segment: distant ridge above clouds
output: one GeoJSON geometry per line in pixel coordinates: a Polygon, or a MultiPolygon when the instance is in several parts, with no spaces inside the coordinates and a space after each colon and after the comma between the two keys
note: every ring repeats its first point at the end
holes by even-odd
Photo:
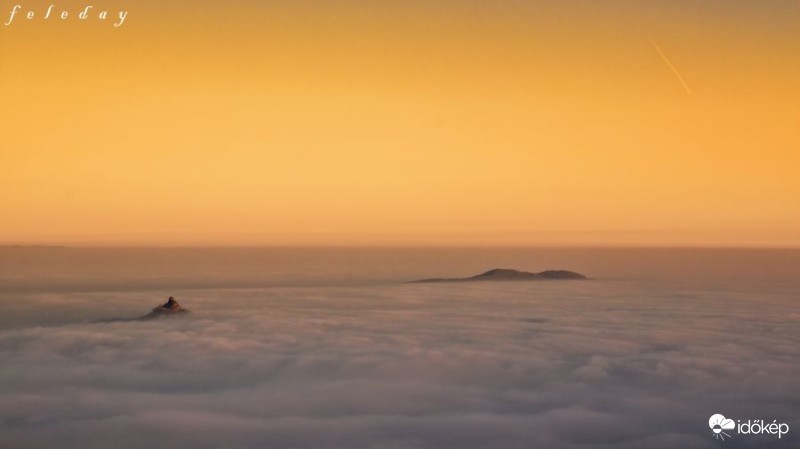
{"type": "Polygon", "coordinates": [[[188,310],[182,307],[173,297],[169,297],[168,301],[164,304],[156,307],[152,309],[150,313],[138,319],[143,320],[150,319],[173,315],[188,312],[188,310]]]}
{"type": "Polygon", "coordinates": [[[496,268],[475,276],[464,278],[439,278],[425,279],[409,282],[412,283],[435,283],[458,282],[474,282],[497,281],[528,281],[551,280],[584,280],[588,278],[584,275],[576,272],[565,270],[549,270],[536,273],[522,271],[511,269],[496,268]]]}
{"type": "Polygon", "coordinates": [[[122,322],[143,321],[172,316],[185,315],[189,310],[181,306],[173,297],[169,297],[167,302],[154,308],[146,315],[135,318],[115,318],[95,321],[101,323],[122,322]]]}

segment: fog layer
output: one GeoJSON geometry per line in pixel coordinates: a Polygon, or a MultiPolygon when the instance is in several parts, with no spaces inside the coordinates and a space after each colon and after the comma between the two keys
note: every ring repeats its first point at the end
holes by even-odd
{"type": "Polygon", "coordinates": [[[714,412],[731,418],[787,421],[793,430],[786,437],[736,435],[724,444],[726,448],[794,448],[800,431],[800,307],[795,284],[596,280],[564,283],[505,283],[486,285],[404,285],[192,290],[165,292],[5,292],[0,298],[0,315],[5,317],[0,335],[0,448],[324,448],[329,449],[392,448],[627,448],[631,449],[718,448],[707,422],[714,412]],[[100,319],[138,316],[165,299],[168,292],[193,311],[185,317],[144,322],[96,323],[100,319]]]}

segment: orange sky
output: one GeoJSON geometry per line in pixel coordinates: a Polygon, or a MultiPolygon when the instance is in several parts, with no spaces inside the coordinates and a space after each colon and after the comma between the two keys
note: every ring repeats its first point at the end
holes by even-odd
{"type": "MultiPolygon", "coordinates": [[[[110,22],[21,18],[0,30],[0,243],[207,245],[229,244],[598,245],[800,245],[800,3],[783,1],[633,2],[546,1],[414,0],[389,5],[375,1],[172,2],[104,0],[91,3],[99,10],[129,10],[125,24],[116,30],[110,22]]],[[[86,1],[0,1],[0,18],[5,22],[14,3],[39,15],[52,3],[76,14],[86,1]]]]}

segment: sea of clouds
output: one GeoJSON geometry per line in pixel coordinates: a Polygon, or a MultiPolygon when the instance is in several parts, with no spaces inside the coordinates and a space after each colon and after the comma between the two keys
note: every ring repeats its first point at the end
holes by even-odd
{"type": "Polygon", "coordinates": [[[311,448],[350,449],[373,448],[550,448],[791,448],[800,442],[800,306],[797,283],[663,282],[597,280],[581,282],[406,285],[187,290],[173,293],[192,312],[185,316],[149,321],[105,322],[101,320],[141,316],[164,299],[151,292],[8,292],[0,295],[0,448],[311,448]],[[788,423],[792,431],[787,436],[735,435],[723,443],[714,440],[707,419],[717,412],[734,419],[761,419],[788,423]]]}

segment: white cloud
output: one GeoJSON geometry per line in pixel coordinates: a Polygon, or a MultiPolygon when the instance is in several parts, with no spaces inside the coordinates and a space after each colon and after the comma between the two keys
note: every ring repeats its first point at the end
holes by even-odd
{"type": "MultiPolygon", "coordinates": [[[[0,447],[59,448],[335,448],[349,449],[372,448],[718,448],[706,426],[710,414],[780,419],[799,429],[800,330],[795,322],[799,307],[789,294],[733,295],[724,289],[702,290],[630,283],[594,281],[580,284],[434,285],[186,291],[177,297],[192,311],[187,317],[143,322],[94,323],[98,319],[141,315],[160,300],[142,292],[114,293],[15,294],[1,298],[0,310],[13,310],[17,323],[0,331],[0,447]]],[[[728,440],[725,447],[790,447],[792,440],[775,441],[753,437],[728,440]]]]}

